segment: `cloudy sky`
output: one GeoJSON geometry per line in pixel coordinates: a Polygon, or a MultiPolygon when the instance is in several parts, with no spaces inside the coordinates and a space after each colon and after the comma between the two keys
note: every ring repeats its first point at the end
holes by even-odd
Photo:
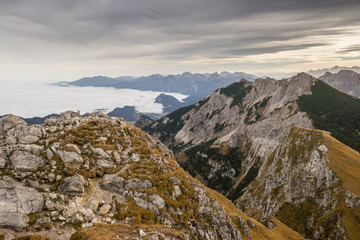
{"type": "Polygon", "coordinates": [[[176,0],[5,0],[0,2],[0,84],[9,81],[71,81],[85,76],[104,75],[113,77],[127,75],[137,76],[158,73],[162,74],[179,73],[186,71],[198,72],[233,71],[241,71],[252,73],[290,72],[329,67],[336,65],[345,66],[360,65],[360,0],[176,0]]]}

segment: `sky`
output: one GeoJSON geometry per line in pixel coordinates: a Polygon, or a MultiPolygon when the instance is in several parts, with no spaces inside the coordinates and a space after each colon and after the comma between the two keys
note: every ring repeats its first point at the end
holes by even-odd
{"type": "Polygon", "coordinates": [[[103,75],[113,77],[130,75],[135,76],[151,75],[155,73],[166,74],[175,74],[187,71],[202,73],[206,72],[239,71],[255,74],[268,74],[279,72],[297,72],[327,67],[360,65],[360,0],[193,0],[31,0],[0,0],[0,84],[11,82],[47,82],[72,81],[87,76],[103,75]]]}

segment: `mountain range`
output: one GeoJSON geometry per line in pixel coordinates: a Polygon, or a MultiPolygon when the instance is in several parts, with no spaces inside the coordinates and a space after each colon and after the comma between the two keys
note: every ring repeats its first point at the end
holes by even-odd
{"type": "Polygon", "coordinates": [[[309,239],[338,239],[344,236],[352,240],[360,236],[359,209],[360,203],[357,189],[358,183],[360,155],[356,152],[360,150],[360,100],[336,89],[306,73],[300,73],[295,76],[278,81],[270,78],[257,79],[253,82],[242,80],[217,90],[207,97],[197,103],[180,109],[142,128],[159,139],[175,152],[176,159],[183,168],[206,185],[220,192],[235,202],[238,207],[254,218],[265,223],[269,217],[279,216],[282,221],[309,239]]]}

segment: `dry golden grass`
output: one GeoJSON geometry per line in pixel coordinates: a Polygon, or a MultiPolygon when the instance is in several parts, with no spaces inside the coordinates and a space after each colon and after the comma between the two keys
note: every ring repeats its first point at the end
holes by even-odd
{"type": "Polygon", "coordinates": [[[327,155],[330,159],[329,166],[341,180],[343,184],[343,188],[348,190],[354,194],[358,197],[360,197],[360,154],[356,151],[342,143],[337,140],[328,134],[327,133],[323,133],[325,137],[325,141],[329,151],[328,151],[327,155]]]}
{"type": "Polygon", "coordinates": [[[152,233],[159,234],[163,234],[168,237],[172,237],[172,239],[185,239],[185,235],[183,233],[162,225],[139,225],[133,226],[122,224],[95,224],[93,227],[81,230],[75,233],[71,236],[70,240],[105,240],[126,239],[130,239],[139,238],[139,233],[140,229],[144,231],[147,235],[145,236],[149,237],[152,233]]]}
{"type": "Polygon", "coordinates": [[[294,231],[282,223],[278,220],[274,218],[270,220],[275,224],[275,228],[270,230],[262,224],[255,220],[245,215],[231,203],[232,202],[219,193],[211,189],[206,188],[212,197],[216,200],[223,206],[225,211],[232,219],[237,225],[238,223],[236,222],[238,215],[245,220],[250,220],[254,222],[256,229],[250,228],[249,226],[250,232],[250,238],[246,237],[242,232],[242,239],[255,239],[259,240],[263,239],[286,240],[297,240],[304,239],[300,234],[294,231]]]}

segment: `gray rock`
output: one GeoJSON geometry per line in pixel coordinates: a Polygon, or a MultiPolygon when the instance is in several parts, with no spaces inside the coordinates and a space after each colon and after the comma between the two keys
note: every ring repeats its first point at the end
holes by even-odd
{"type": "Polygon", "coordinates": [[[151,182],[147,180],[141,181],[140,179],[134,178],[129,180],[128,181],[125,185],[125,189],[127,190],[136,189],[148,189],[152,187],[152,186],[151,182]]]}
{"type": "Polygon", "coordinates": [[[8,131],[9,130],[17,126],[27,125],[25,121],[19,117],[18,117],[14,115],[7,115],[7,116],[0,118],[0,132],[8,131]]]}
{"type": "Polygon", "coordinates": [[[26,151],[21,151],[17,150],[13,152],[14,153],[10,156],[10,160],[14,168],[18,171],[25,171],[23,172],[29,171],[33,172],[37,171],[38,167],[43,166],[44,162],[42,158],[36,155],[34,155],[26,151]]]}
{"type": "Polygon", "coordinates": [[[78,213],[74,215],[73,214],[72,220],[71,220],[73,224],[80,224],[84,222],[84,218],[80,215],[82,214],[78,214],[78,213]]]}
{"type": "Polygon", "coordinates": [[[125,179],[119,176],[117,175],[119,174],[108,174],[103,177],[99,184],[101,188],[102,188],[105,190],[118,193],[122,193],[124,190],[124,183],[125,179]]]}
{"type": "Polygon", "coordinates": [[[240,224],[240,226],[245,235],[245,236],[250,237],[250,231],[249,229],[246,221],[240,217],[238,217],[240,224]]]}
{"type": "Polygon", "coordinates": [[[6,180],[0,180],[0,226],[3,226],[17,228],[21,228],[26,227],[28,223],[28,219],[27,214],[35,212],[38,212],[42,209],[44,200],[42,195],[34,189],[22,186],[16,185],[19,184],[9,179],[6,180]]]}
{"type": "Polygon", "coordinates": [[[83,159],[82,158],[79,154],[75,152],[71,152],[67,151],[58,150],[57,153],[60,157],[63,162],[67,164],[81,164],[83,163],[83,159]]]}
{"type": "Polygon", "coordinates": [[[103,215],[107,214],[110,210],[111,209],[111,205],[109,204],[103,204],[105,205],[101,206],[98,212],[98,214],[103,216],[103,215]]]}
{"type": "Polygon", "coordinates": [[[101,159],[98,159],[96,162],[96,167],[101,168],[99,169],[104,169],[115,168],[116,166],[113,162],[101,159]]]}
{"type": "Polygon", "coordinates": [[[90,209],[80,209],[80,213],[81,213],[85,221],[91,221],[95,216],[94,212],[90,209]]]}
{"type": "Polygon", "coordinates": [[[97,212],[99,205],[99,201],[95,199],[90,202],[90,206],[89,206],[92,211],[93,212],[97,212]]]}
{"type": "Polygon", "coordinates": [[[91,148],[92,151],[96,154],[103,158],[110,158],[110,156],[101,148],[91,148]]]}
{"type": "Polygon", "coordinates": [[[59,191],[65,194],[72,196],[82,196],[84,192],[84,187],[87,183],[87,181],[80,175],[76,175],[74,176],[65,178],[64,181],[64,183],[58,187],[59,191]]]}
{"type": "Polygon", "coordinates": [[[42,136],[42,132],[39,126],[36,126],[32,125],[30,126],[26,126],[22,127],[21,132],[20,130],[17,136],[19,142],[22,143],[33,143],[38,141],[42,136]]]}
{"type": "Polygon", "coordinates": [[[5,158],[0,157],[0,169],[4,168],[7,162],[7,160],[3,159],[5,158]]]}

